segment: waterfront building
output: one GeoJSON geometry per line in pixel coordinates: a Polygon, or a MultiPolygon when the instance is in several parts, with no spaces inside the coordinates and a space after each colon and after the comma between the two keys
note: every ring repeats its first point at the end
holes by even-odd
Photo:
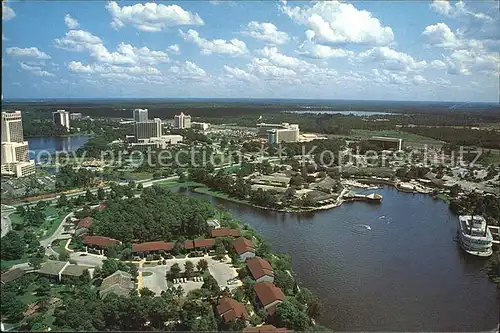
{"type": "Polygon", "coordinates": [[[135,136],[136,140],[141,140],[160,137],[162,134],[162,124],[161,119],[157,118],[153,118],[155,119],[142,122],[136,122],[134,126],[135,132],[135,136]]]}
{"type": "Polygon", "coordinates": [[[52,113],[53,116],[53,120],[54,124],[63,126],[64,127],[68,130],[70,129],[70,121],[69,112],[68,112],[64,110],[58,110],[52,113]]]}
{"type": "Polygon", "coordinates": [[[274,274],[273,269],[269,262],[257,256],[247,259],[246,264],[253,278],[257,282],[261,282],[265,281],[272,282],[274,281],[274,274]]]}
{"type": "Polygon", "coordinates": [[[470,254],[484,257],[491,256],[492,252],[493,237],[487,225],[485,218],[481,216],[472,215],[461,215],[458,219],[458,225],[457,232],[460,244],[463,250],[470,254]]]}
{"type": "Polygon", "coordinates": [[[265,281],[254,284],[254,289],[257,296],[263,308],[267,310],[268,314],[273,315],[276,311],[277,305],[283,302],[286,298],[283,292],[279,287],[275,286],[272,282],[265,281]]]}
{"type": "Polygon", "coordinates": [[[70,113],[69,116],[70,120],[77,120],[82,118],[83,117],[82,113],[70,113]]]}
{"type": "Polygon", "coordinates": [[[243,237],[239,237],[232,242],[233,247],[236,253],[237,253],[241,260],[245,260],[248,258],[255,257],[255,249],[251,241],[243,237]]]}
{"type": "Polygon", "coordinates": [[[230,322],[239,318],[245,320],[249,318],[249,316],[243,304],[230,297],[222,297],[219,301],[216,308],[217,314],[223,318],[226,323],[230,322]]]}
{"type": "Polygon", "coordinates": [[[17,111],[13,112],[2,112],[1,135],[1,175],[12,175],[18,178],[27,176],[35,173],[35,165],[34,160],[29,160],[29,151],[28,142],[24,141],[22,123],[21,111],[17,111]]]}
{"type": "Polygon", "coordinates": [[[140,139],[140,142],[135,142],[128,145],[132,148],[143,148],[147,149],[149,147],[159,149],[164,149],[168,146],[177,144],[182,142],[183,138],[181,135],[163,135],[159,137],[153,137],[145,139],[140,139]]]}
{"type": "Polygon", "coordinates": [[[133,112],[133,118],[135,122],[147,122],[148,120],[148,109],[134,109],[133,112]]]}
{"type": "Polygon", "coordinates": [[[181,114],[177,115],[174,116],[174,128],[179,129],[184,129],[191,128],[191,116],[189,115],[185,115],[185,114],[181,112],[181,114]]]}

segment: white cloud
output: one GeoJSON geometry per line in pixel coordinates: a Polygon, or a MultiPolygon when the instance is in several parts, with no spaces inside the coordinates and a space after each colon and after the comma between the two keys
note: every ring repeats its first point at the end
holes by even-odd
{"type": "Polygon", "coordinates": [[[297,74],[294,70],[277,66],[271,63],[268,59],[254,58],[248,66],[249,70],[259,76],[267,80],[291,80],[296,79],[299,83],[301,81],[296,78],[297,74]]]}
{"type": "Polygon", "coordinates": [[[286,6],[286,1],[282,8],[283,12],[296,22],[309,28],[306,32],[307,39],[324,43],[348,43],[361,44],[384,45],[391,43],[394,39],[394,35],[391,27],[383,26],[380,21],[369,12],[365,10],[359,10],[351,4],[334,1],[320,1],[309,7],[290,7],[286,6]]]}
{"type": "Polygon", "coordinates": [[[7,6],[6,2],[8,1],[2,1],[2,20],[9,20],[15,17],[16,15],[13,9],[8,6],[7,6]]]}
{"type": "Polygon", "coordinates": [[[439,70],[443,70],[447,68],[447,64],[440,60],[432,60],[430,64],[431,67],[439,70]]]}
{"type": "Polygon", "coordinates": [[[316,59],[338,58],[352,56],[354,52],[347,50],[339,48],[334,48],[329,46],[318,44],[313,43],[309,41],[305,41],[304,43],[299,46],[298,53],[305,56],[316,59]]]}
{"type": "Polygon", "coordinates": [[[69,29],[78,29],[80,25],[76,19],[72,18],[70,14],[66,14],[64,18],[64,21],[66,25],[69,29]]]}
{"type": "Polygon", "coordinates": [[[254,75],[247,72],[246,71],[239,68],[232,67],[225,65],[224,66],[224,70],[228,73],[228,77],[241,81],[248,82],[254,82],[258,81],[258,78],[254,75]]]}
{"type": "Polygon", "coordinates": [[[91,64],[85,65],[78,61],[72,61],[66,65],[70,72],[83,74],[104,73],[118,73],[137,74],[154,74],[156,75],[161,73],[157,68],[150,66],[120,66],[105,64],[91,64]]]}
{"type": "Polygon", "coordinates": [[[422,34],[426,41],[429,46],[434,46],[453,49],[458,47],[462,44],[450,28],[444,23],[436,23],[438,24],[426,26],[422,34]]]}
{"type": "Polygon", "coordinates": [[[179,54],[180,52],[180,48],[178,44],[173,44],[168,47],[168,51],[174,54],[179,54]]]}
{"type": "Polygon", "coordinates": [[[450,56],[445,56],[445,62],[448,66],[447,71],[449,74],[460,75],[470,75],[474,72],[495,76],[499,76],[500,72],[500,63],[498,58],[498,54],[484,52],[484,50],[468,49],[464,49],[453,51],[450,56]]]}
{"type": "Polygon", "coordinates": [[[35,47],[24,48],[12,47],[11,47],[6,49],[6,53],[9,55],[21,57],[27,57],[39,59],[43,60],[50,59],[51,59],[51,57],[45,53],[39,50],[35,47]]]}
{"type": "Polygon", "coordinates": [[[381,65],[387,70],[404,72],[411,71],[417,71],[425,68],[427,65],[426,61],[417,61],[411,56],[405,53],[396,51],[385,46],[383,47],[375,47],[369,50],[362,52],[358,54],[357,59],[361,61],[372,61],[381,65]]]}
{"type": "Polygon", "coordinates": [[[290,39],[287,33],[278,30],[276,26],[272,23],[252,21],[248,23],[246,30],[242,31],[243,34],[254,38],[268,42],[272,44],[283,44],[287,43],[290,39]]]}
{"type": "Polygon", "coordinates": [[[69,30],[65,35],[65,37],[61,38],[56,38],[54,41],[56,47],[66,50],[72,51],[81,52],[90,48],[94,45],[102,44],[102,40],[98,37],[86,31],[80,30],[69,30]]]}
{"type": "Polygon", "coordinates": [[[8,40],[2,32],[2,41],[7,41],[8,40]]]}
{"type": "Polygon", "coordinates": [[[169,72],[175,74],[177,78],[185,79],[200,78],[206,76],[206,72],[201,68],[194,63],[189,61],[184,62],[174,66],[170,67],[169,72]]]}
{"type": "Polygon", "coordinates": [[[292,69],[302,67],[309,67],[313,65],[305,61],[298,59],[294,57],[288,56],[280,53],[276,47],[267,47],[267,46],[262,49],[256,51],[256,55],[257,54],[266,58],[276,65],[279,66],[292,69]]]}
{"type": "Polygon", "coordinates": [[[185,40],[197,44],[201,49],[201,53],[205,55],[209,55],[213,53],[225,54],[233,56],[237,56],[247,54],[248,50],[245,43],[237,39],[233,39],[228,41],[222,39],[208,40],[200,37],[199,33],[195,30],[189,29],[186,33],[179,29],[180,36],[185,40]]]}
{"type": "Polygon", "coordinates": [[[430,5],[431,8],[438,13],[442,14],[443,15],[449,15],[452,11],[452,7],[449,2],[448,0],[434,0],[430,5]]]}
{"type": "Polygon", "coordinates": [[[39,66],[34,66],[26,64],[26,63],[21,62],[19,63],[21,68],[22,69],[29,72],[34,75],[44,77],[51,77],[55,76],[54,74],[44,70],[39,66]]]}
{"type": "Polygon", "coordinates": [[[205,23],[198,14],[189,12],[177,5],[167,5],[150,2],[143,4],[139,3],[131,6],[126,6],[120,7],[114,0],[105,5],[113,20],[111,24],[113,28],[118,29],[123,27],[127,24],[131,24],[136,28],[142,31],[153,32],[159,32],[169,27],[189,25],[200,26],[205,23]]]}
{"type": "Polygon", "coordinates": [[[71,30],[62,39],[55,39],[55,44],[57,47],[72,51],[81,52],[87,51],[90,56],[94,58],[99,62],[114,64],[127,64],[131,65],[140,64],[151,64],[164,63],[169,61],[168,54],[166,51],[157,51],[144,47],[139,48],[128,44],[122,43],[118,45],[116,51],[111,52],[102,44],[102,40],[88,32],[80,30],[71,30]]]}
{"type": "Polygon", "coordinates": [[[418,85],[427,83],[427,79],[426,79],[421,75],[415,75],[412,80],[414,84],[418,85]]]}

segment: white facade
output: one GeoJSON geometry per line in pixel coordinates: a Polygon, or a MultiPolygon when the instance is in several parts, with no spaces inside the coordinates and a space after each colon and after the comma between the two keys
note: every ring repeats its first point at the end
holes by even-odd
{"type": "Polygon", "coordinates": [[[299,126],[296,124],[283,124],[284,128],[273,129],[267,130],[268,136],[268,144],[278,144],[282,142],[299,142],[299,126]]]}
{"type": "Polygon", "coordinates": [[[210,124],[209,123],[199,122],[193,122],[192,121],[191,126],[194,129],[198,129],[204,131],[208,130],[210,124]]]}
{"type": "Polygon", "coordinates": [[[14,112],[2,112],[1,135],[1,142],[24,142],[23,134],[22,121],[21,111],[16,111],[14,112]]]}
{"type": "Polygon", "coordinates": [[[135,122],[147,122],[148,120],[148,109],[134,109],[133,112],[133,117],[135,122]]]}
{"type": "Polygon", "coordinates": [[[57,124],[66,127],[69,131],[70,127],[70,121],[69,112],[68,112],[64,110],[58,110],[54,112],[53,113],[53,120],[54,124],[57,124]]]}
{"type": "Polygon", "coordinates": [[[465,215],[459,216],[458,223],[458,229],[457,231],[461,247],[468,253],[477,256],[491,256],[492,252],[493,236],[487,226],[486,221],[483,216],[476,216],[465,215]]]}
{"type": "Polygon", "coordinates": [[[153,120],[142,122],[135,122],[135,136],[137,140],[143,140],[153,138],[159,138],[162,134],[162,122],[160,118],[154,118],[153,120]]]}
{"type": "Polygon", "coordinates": [[[70,120],[77,120],[82,118],[83,117],[82,113],[70,113],[69,118],[70,116],[70,120]]]}
{"type": "Polygon", "coordinates": [[[243,261],[247,260],[246,259],[255,257],[255,253],[251,251],[246,251],[248,252],[245,252],[240,255],[240,259],[243,261]]]}
{"type": "Polygon", "coordinates": [[[189,115],[185,115],[182,111],[180,115],[175,115],[174,118],[174,128],[179,129],[184,129],[191,128],[191,116],[189,115]]]}
{"type": "Polygon", "coordinates": [[[2,112],[2,122],[1,127],[2,131],[1,154],[1,175],[12,175],[19,178],[35,173],[35,164],[33,160],[29,160],[29,151],[28,142],[24,140],[23,136],[21,110],[14,112],[2,112]]]}

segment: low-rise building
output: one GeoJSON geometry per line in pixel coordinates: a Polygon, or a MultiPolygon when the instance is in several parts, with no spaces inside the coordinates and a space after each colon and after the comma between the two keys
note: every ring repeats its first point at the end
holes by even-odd
{"type": "Polygon", "coordinates": [[[257,297],[264,308],[271,315],[275,313],[277,305],[283,302],[286,298],[284,294],[281,289],[275,286],[272,282],[265,281],[261,282],[255,284],[254,287],[257,297]]]}
{"type": "Polygon", "coordinates": [[[264,281],[273,282],[274,280],[274,272],[272,267],[269,262],[257,256],[246,260],[246,264],[253,278],[256,282],[260,282],[264,281]]]}
{"type": "Polygon", "coordinates": [[[90,248],[95,250],[99,252],[100,254],[104,254],[104,249],[105,249],[112,246],[121,244],[121,242],[115,239],[107,237],[101,236],[85,236],[83,240],[83,242],[86,246],[86,252],[90,248]]]}
{"type": "Polygon", "coordinates": [[[108,277],[104,278],[101,284],[99,294],[102,299],[109,295],[110,293],[114,293],[118,295],[124,296],[128,296],[131,290],[135,289],[135,284],[132,278],[131,274],[119,270],[114,273],[108,277]]]}
{"type": "Polygon", "coordinates": [[[232,242],[232,244],[236,253],[238,254],[241,260],[245,260],[248,258],[255,257],[255,249],[251,241],[243,237],[239,237],[232,242]]]}
{"type": "Polygon", "coordinates": [[[215,239],[195,239],[194,242],[194,247],[199,250],[202,250],[207,251],[212,248],[215,244],[215,239]]]}
{"type": "Polygon", "coordinates": [[[81,266],[69,263],[69,261],[63,261],[49,260],[41,265],[40,269],[37,272],[40,274],[45,276],[58,282],[62,281],[64,277],[79,277],[83,275],[85,271],[92,267],[86,266],[81,266]]]}
{"type": "Polygon", "coordinates": [[[174,242],[154,241],[153,242],[137,243],[133,243],[132,246],[132,254],[137,255],[146,255],[152,253],[166,252],[170,252],[174,247],[174,242]]]}
{"type": "Polygon", "coordinates": [[[286,329],[288,328],[277,328],[273,325],[266,324],[264,325],[254,327],[250,327],[243,329],[243,332],[251,333],[266,332],[291,332],[293,331],[286,329]]]}
{"type": "Polygon", "coordinates": [[[244,305],[232,298],[226,297],[222,297],[219,301],[217,307],[217,311],[218,315],[222,317],[226,323],[240,318],[246,321],[249,317],[244,305]]]}
{"type": "Polygon", "coordinates": [[[208,129],[210,125],[209,123],[199,122],[192,122],[191,124],[191,128],[196,129],[203,131],[209,130],[208,129]]]}
{"type": "Polygon", "coordinates": [[[240,237],[241,235],[241,233],[239,229],[227,228],[221,228],[217,229],[212,229],[211,232],[211,237],[215,238],[220,237],[227,237],[225,236],[234,237],[240,237]]]}

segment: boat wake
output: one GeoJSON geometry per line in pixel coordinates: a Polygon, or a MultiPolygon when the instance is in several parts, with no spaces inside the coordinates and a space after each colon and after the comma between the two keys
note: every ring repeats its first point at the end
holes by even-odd
{"type": "Polygon", "coordinates": [[[353,231],[360,234],[365,233],[370,230],[371,230],[371,227],[369,225],[363,224],[358,224],[353,226],[353,231]]]}

